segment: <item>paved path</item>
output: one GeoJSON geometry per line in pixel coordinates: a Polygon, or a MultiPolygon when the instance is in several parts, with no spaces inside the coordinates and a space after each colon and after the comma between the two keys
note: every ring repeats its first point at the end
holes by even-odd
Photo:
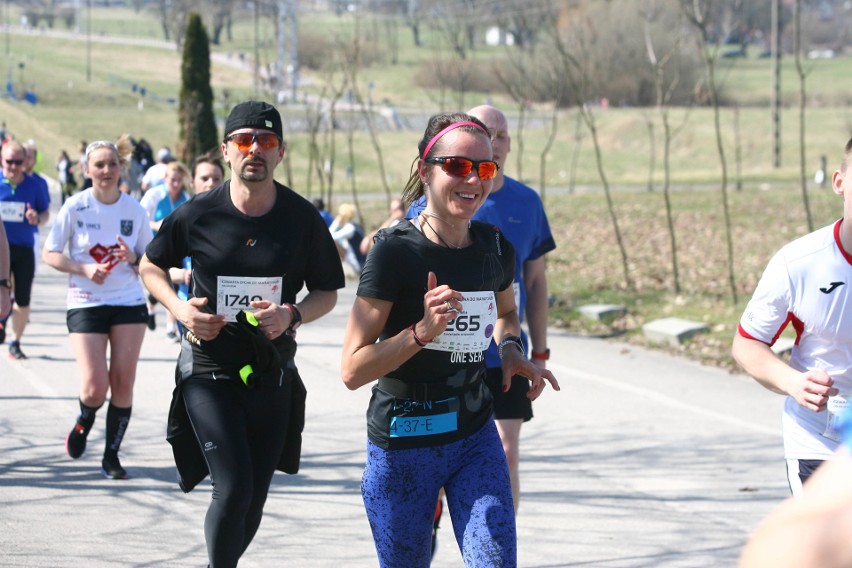
{"type": "MultiPolygon", "coordinates": [[[[745,538],[758,521],[787,494],[780,436],[781,397],[770,395],[750,379],[616,342],[576,337],[554,330],[551,335],[552,367],[564,387],[561,393],[546,392],[535,405],[536,418],[523,428],[522,499],[519,520],[519,564],[523,567],[733,567],[745,538]]],[[[205,566],[203,519],[210,496],[209,482],[186,496],[177,488],[170,450],[163,437],[177,346],[165,340],[163,329],[148,333],[143,346],[132,419],[121,455],[132,478],[126,481],[106,481],[98,474],[105,419],[101,412],[90,439],[90,450],[77,462],[64,455],[64,439],[77,413],[78,374],[66,333],[64,313],[65,276],[41,264],[36,279],[33,312],[23,346],[30,359],[20,362],[7,359],[5,345],[0,351],[0,565],[11,567],[166,567],[205,566]]],[[[350,281],[334,311],[323,320],[301,327],[297,362],[309,390],[302,472],[296,476],[276,475],[260,530],[240,567],[369,567],[377,564],[358,488],[365,454],[365,412],[370,390],[348,391],[338,377],[341,340],[355,285],[350,281]]],[[[435,568],[462,566],[446,514],[435,568]]]]}

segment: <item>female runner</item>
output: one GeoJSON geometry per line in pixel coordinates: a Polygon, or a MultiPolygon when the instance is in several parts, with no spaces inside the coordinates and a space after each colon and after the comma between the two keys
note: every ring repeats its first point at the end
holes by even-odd
{"type": "Polygon", "coordinates": [[[429,204],[417,218],[380,231],[364,267],[346,331],[342,361],[342,379],[353,390],[377,380],[368,409],[367,460],[361,490],[382,567],[429,567],[433,518],[439,490],[444,486],[455,535],[466,566],[512,567],[516,565],[516,536],[513,504],[506,459],[492,416],[491,399],[483,380],[485,373],[484,353],[492,339],[499,342],[506,389],[515,373],[531,380],[530,398],[537,398],[549,381],[555,390],[560,389],[551,372],[537,368],[524,358],[519,336],[520,327],[513,297],[514,249],[494,226],[469,220],[487,197],[497,170],[487,129],[480,121],[462,113],[433,115],[419,145],[417,166],[402,195],[407,205],[425,193],[429,204]]]}
{"type": "Polygon", "coordinates": [[[123,135],[117,142],[101,141],[90,143],[86,149],[86,175],[93,181],[91,187],[68,198],[62,207],[45,243],[42,260],[58,270],[69,273],[67,324],[72,345],[81,372],[81,385],[79,399],[80,413],[66,440],[66,451],[74,460],[82,456],[97,411],[111,394],[106,419],[106,442],[102,463],[102,473],[106,478],[127,479],[127,473],[119,461],[118,453],[130,419],[137,365],[147,321],[144,292],[137,271],[138,263],[152,237],[147,214],[135,199],[118,190],[123,165],[127,165],[133,148],[128,135],[123,135]]]}

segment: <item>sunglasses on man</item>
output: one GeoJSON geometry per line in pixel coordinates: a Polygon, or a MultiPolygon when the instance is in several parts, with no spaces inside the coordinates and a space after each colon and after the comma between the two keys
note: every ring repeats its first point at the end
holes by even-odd
{"type": "Polygon", "coordinates": [[[22,159],[5,159],[4,161],[6,165],[19,166],[20,166],[24,163],[22,159]]]}
{"type": "Polygon", "coordinates": [[[262,150],[270,150],[278,147],[281,141],[275,133],[241,133],[233,134],[225,138],[226,142],[231,142],[241,153],[248,153],[253,145],[257,143],[262,150]]]}
{"type": "Polygon", "coordinates": [[[426,162],[432,164],[440,164],[443,171],[454,177],[467,178],[475,166],[478,178],[484,181],[489,180],[495,177],[499,168],[497,163],[490,160],[476,161],[461,157],[453,156],[451,157],[430,157],[425,159],[426,162]]]}

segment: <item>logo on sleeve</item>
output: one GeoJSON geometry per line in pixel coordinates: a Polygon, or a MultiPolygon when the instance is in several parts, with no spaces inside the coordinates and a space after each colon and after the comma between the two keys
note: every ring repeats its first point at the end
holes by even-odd
{"type": "Polygon", "coordinates": [[[244,246],[253,247],[257,244],[257,240],[252,238],[248,238],[244,246]]]}
{"type": "Polygon", "coordinates": [[[831,282],[829,286],[827,287],[822,287],[821,286],[820,291],[826,294],[830,294],[831,293],[837,288],[845,284],[844,282],[831,282]]]}

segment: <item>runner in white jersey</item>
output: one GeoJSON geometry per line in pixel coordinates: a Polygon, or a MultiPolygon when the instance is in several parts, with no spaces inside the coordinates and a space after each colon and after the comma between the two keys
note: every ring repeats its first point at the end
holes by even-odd
{"type": "Polygon", "coordinates": [[[91,187],[71,197],[64,203],[47,239],[43,253],[45,263],[69,275],[67,324],[71,343],[80,369],[81,381],[79,403],[80,412],[66,440],[66,451],[73,460],[82,456],[98,410],[110,396],[106,419],[106,445],[101,463],[103,476],[113,479],[124,479],[128,477],[118,458],[118,453],[130,419],[137,365],[147,319],[143,290],[137,272],[137,266],[152,236],[146,212],[135,200],[119,190],[123,164],[128,162],[133,148],[129,136],[124,135],[115,143],[103,141],[90,143],[86,150],[86,172],[93,182],[91,187]]]}
{"type": "Polygon", "coordinates": [[[836,454],[815,473],[804,488],[802,496],[787,499],[764,518],[754,531],[743,549],[738,568],[849,568],[852,563],[852,466],[852,409],[848,409],[841,421],[842,443],[836,454]]]}
{"type": "MultiPolygon", "coordinates": [[[[139,250],[140,257],[152,236],[146,214],[137,201],[128,195],[121,192],[116,203],[106,204],[99,201],[90,188],[82,192],[75,194],[66,201],[67,205],[61,209],[46,240],[45,247],[48,251],[61,251],[67,242],[68,255],[71,260],[83,263],[91,263],[109,256],[113,247],[119,246],[115,235],[121,235],[127,245],[139,250]]],[[[145,303],[145,294],[135,267],[125,262],[116,264],[103,283],[97,283],[82,274],[70,273],[67,300],[68,309],[107,305],[130,306],[145,303]]]]}
{"type": "Polygon", "coordinates": [[[830,458],[838,448],[840,439],[838,420],[852,394],[852,321],[846,308],[852,300],[852,270],[852,224],[845,219],[852,219],[852,175],[847,175],[852,147],[852,138],[846,146],[843,162],[833,176],[833,190],[844,199],[844,217],[837,222],[787,244],[771,259],[743,315],[733,342],[732,354],[739,364],[767,389],[786,396],[782,422],[789,483],[794,496],[800,494],[802,485],[822,462],[830,458]],[[797,336],[789,364],[774,354],[771,347],[789,322],[797,336]]]}

